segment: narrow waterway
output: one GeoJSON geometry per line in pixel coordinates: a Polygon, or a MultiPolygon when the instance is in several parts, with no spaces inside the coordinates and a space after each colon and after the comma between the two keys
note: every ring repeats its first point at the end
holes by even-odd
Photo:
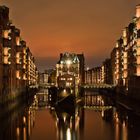
{"type": "Polygon", "coordinates": [[[104,96],[94,92],[89,91],[84,93],[84,96],[79,99],[76,106],[71,110],[67,110],[54,106],[53,99],[53,95],[49,93],[47,89],[36,94],[31,101],[23,105],[19,105],[13,110],[8,110],[5,114],[1,113],[0,122],[0,140],[60,140],[93,140],[91,139],[98,140],[140,140],[140,117],[133,114],[133,112],[126,110],[120,106],[116,105],[112,102],[110,98],[104,96]]]}

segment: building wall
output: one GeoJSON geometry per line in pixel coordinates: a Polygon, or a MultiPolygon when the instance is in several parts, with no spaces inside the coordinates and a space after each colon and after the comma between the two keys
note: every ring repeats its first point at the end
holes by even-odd
{"type": "MultiPolygon", "coordinates": [[[[2,26],[0,26],[0,83],[4,82],[2,81],[3,79],[3,68],[2,55],[2,48],[3,50],[2,45],[2,26]]],[[[0,84],[0,97],[2,93],[3,86],[4,85],[0,84]]],[[[0,20],[0,22],[1,22],[1,21],[0,20]]]]}
{"type": "Polygon", "coordinates": [[[18,94],[22,92],[29,84],[27,83],[37,84],[37,69],[35,65],[33,56],[32,55],[31,64],[31,69],[28,69],[28,64],[29,66],[28,59],[28,53],[27,49],[26,42],[21,39],[20,30],[15,27],[11,22],[9,19],[9,8],[8,8],[4,6],[0,6],[0,84],[0,98],[7,99],[5,100],[18,96],[18,94]],[[30,72],[31,76],[31,82],[28,78],[27,80],[27,74],[28,76],[30,72]]]}
{"type": "Polygon", "coordinates": [[[111,84],[112,82],[111,83],[112,79],[111,81],[112,77],[112,72],[111,63],[111,59],[107,59],[103,62],[102,67],[102,83],[107,84],[111,84]]]}
{"type": "Polygon", "coordinates": [[[80,78],[81,82],[79,83],[84,84],[85,82],[85,59],[84,54],[77,54],[78,58],[80,62],[79,64],[80,78]]]}
{"type": "Polygon", "coordinates": [[[116,45],[113,49],[111,53],[111,57],[112,71],[113,76],[112,83],[118,86],[120,91],[123,93],[130,94],[131,94],[132,90],[131,91],[132,87],[130,83],[132,83],[133,86],[133,91],[135,87],[135,89],[138,89],[138,85],[133,83],[136,83],[136,80],[139,84],[140,70],[140,6],[139,4],[136,8],[136,14],[129,25],[123,29],[122,34],[122,35],[119,40],[118,39],[116,45]]]}

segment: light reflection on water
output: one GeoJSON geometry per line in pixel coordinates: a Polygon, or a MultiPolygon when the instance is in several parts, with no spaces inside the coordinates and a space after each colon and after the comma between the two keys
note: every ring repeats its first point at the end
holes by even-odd
{"type": "Polygon", "coordinates": [[[140,127],[140,117],[136,116],[131,112],[124,109],[120,107],[113,107],[113,105],[109,98],[96,94],[95,95],[87,93],[86,92],[85,96],[81,97],[82,101],[76,105],[74,109],[72,109],[69,106],[66,111],[63,107],[55,107],[52,101],[54,100],[52,95],[47,91],[38,93],[34,98],[34,101],[31,105],[17,108],[12,112],[5,115],[6,116],[0,117],[0,140],[42,140],[46,139],[53,140],[87,140],[91,139],[100,140],[135,140],[140,139],[140,133],[139,135],[140,127]]]}

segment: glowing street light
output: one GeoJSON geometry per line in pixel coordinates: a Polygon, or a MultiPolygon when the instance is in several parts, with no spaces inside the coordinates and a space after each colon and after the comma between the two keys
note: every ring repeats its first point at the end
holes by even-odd
{"type": "Polygon", "coordinates": [[[66,64],[69,65],[73,64],[72,63],[71,60],[66,60],[66,64]]]}

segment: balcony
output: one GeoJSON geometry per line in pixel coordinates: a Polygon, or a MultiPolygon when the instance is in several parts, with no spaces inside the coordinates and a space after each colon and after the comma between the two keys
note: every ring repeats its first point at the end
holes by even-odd
{"type": "Polygon", "coordinates": [[[16,58],[16,64],[17,64],[21,65],[22,63],[22,59],[18,58],[16,58]]]}
{"type": "Polygon", "coordinates": [[[8,30],[3,30],[3,38],[10,40],[11,40],[10,34],[11,32],[11,30],[6,29],[8,30]]]}
{"type": "Polygon", "coordinates": [[[20,43],[20,37],[16,37],[16,45],[18,46],[22,45],[20,43]]]}
{"type": "Polygon", "coordinates": [[[21,79],[20,75],[20,71],[18,69],[16,72],[16,77],[17,79],[21,79]]]}
{"type": "Polygon", "coordinates": [[[7,47],[4,47],[3,50],[3,55],[5,56],[9,56],[10,58],[11,54],[11,48],[7,47]]]}
{"type": "Polygon", "coordinates": [[[7,47],[4,47],[3,50],[3,63],[6,64],[11,64],[11,59],[10,61],[11,55],[11,48],[7,47]]]}
{"type": "Polygon", "coordinates": [[[6,64],[10,65],[11,64],[10,57],[8,56],[4,56],[3,59],[3,63],[6,64]]]}

